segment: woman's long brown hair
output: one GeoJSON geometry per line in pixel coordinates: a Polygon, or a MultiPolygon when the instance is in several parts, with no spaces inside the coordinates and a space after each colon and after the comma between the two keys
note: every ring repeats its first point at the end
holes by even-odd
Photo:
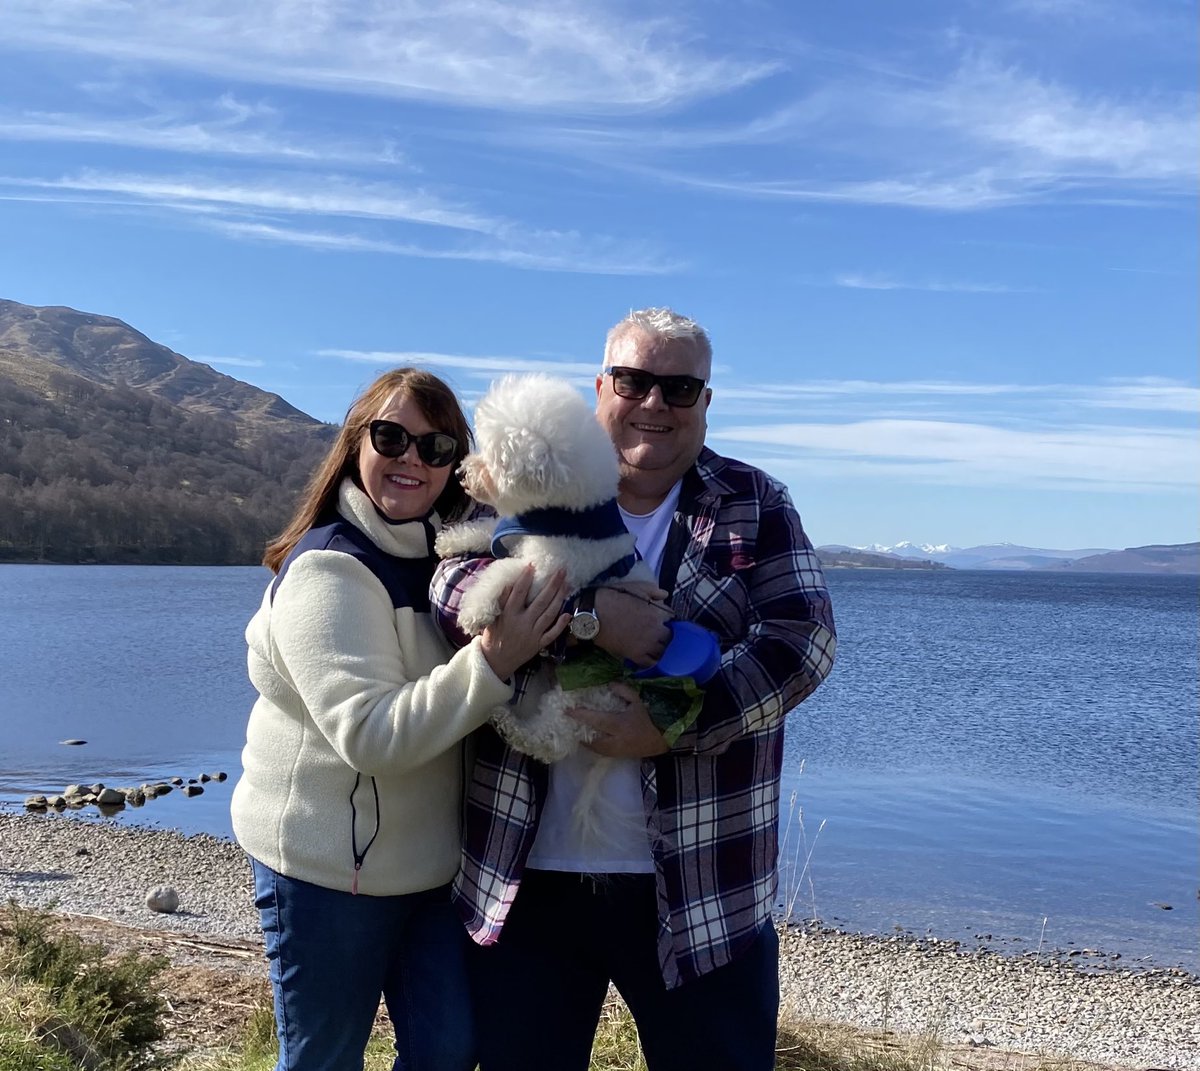
{"type": "Polygon", "coordinates": [[[433,428],[453,435],[458,445],[447,485],[433,506],[444,521],[456,520],[464,511],[469,499],[458,475],[458,466],[473,444],[470,428],[454,393],[441,379],[424,370],[406,367],[387,372],[374,381],[353,403],[329,452],[311,478],[287,527],[266,548],[263,563],[276,574],[285,560],[305,533],[334,510],[342,480],[349,475],[361,487],[358,459],[359,449],[370,424],[396,393],[415,402],[433,428]]]}

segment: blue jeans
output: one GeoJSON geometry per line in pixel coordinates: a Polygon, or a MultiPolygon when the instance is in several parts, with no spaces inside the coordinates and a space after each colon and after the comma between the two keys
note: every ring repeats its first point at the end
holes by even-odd
{"type": "Polygon", "coordinates": [[[276,1071],[359,1071],[382,995],[395,1030],[395,1071],[472,1071],[475,1065],[470,997],[465,970],[466,934],[448,900],[448,887],[398,896],[354,895],[286,877],[251,858],[272,986],[280,1053],[276,1071]]]}
{"type": "Polygon", "coordinates": [[[640,1043],[649,1071],[774,1071],[778,1008],[778,940],[773,925],[766,923],[748,950],[731,963],[670,991],[665,987],[658,964],[656,895],[653,875],[606,875],[599,879],[577,874],[527,870],[496,945],[470,948],[469,957],[481,1071],[585,1071],[610,979],[622,996],[636,1021],[640,1043]]]}

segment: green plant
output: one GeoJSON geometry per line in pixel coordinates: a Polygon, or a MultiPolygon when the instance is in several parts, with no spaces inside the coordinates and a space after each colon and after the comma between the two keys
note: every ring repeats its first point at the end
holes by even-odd
{"type": "Polygon", "coordinates": [[[255,1059],[270,1056],[273,1060],[278,1050],[274,1011],[270,1002],[256,1006],[248,1020],[244,1031],[243,1048],[248,1058],[255,1059]]]}
{"type": "MultiPolygon", "coordinates": [[[[272,1071],[277,1061],[278,1049],[274,1011],[269,1001],[254,1008],[247,1021],[238,1047],[229,1051],[194,1054],[184,1059],[180,1071],[272,1071]]],[[[375,1034],[370,1038],[364,1057],[364,1071],[392,1071],[396,1053],[390,1031],[381,1031],[377,1025],[375,1034]]]]}
{"type": "MultiPolygon", "coordinates": [[[[22,909],[12,902],[0,921],[0,974],[9,988],[22,993],[22,1000],[0,1018],[0,1037],[8,1037],[11,1048],[25,1047],[35,1060],[30,1067],[52,1069],[60,1065],[63,1054],[73,1061],[62,1066],[109,1071],[147,1071],[168,1066],[170,1059],[155,1052],[154,1045],[165,1037],[162,1021],[165,1006],[155,984],[167,961],[161,957],[144,957],[132,952],[114,958],[100,945],[85,942],[72,934],[52,934],[50,912],[22,909]]],[[[3,1067],[20,1067],[23,1056],[7,1056],[3,1067]]]]}
{"type": "Polygon", "coordinates": [[[50,1019],[54,1012],[48,1005],[43,991],[33,985],[5,978],[0,983],[0,1066],[7,1071],[77,1071],[80,1066],[67,1051],[58,1048],[46,1049],[39,1034],[39,1024],[50,1019]]]}

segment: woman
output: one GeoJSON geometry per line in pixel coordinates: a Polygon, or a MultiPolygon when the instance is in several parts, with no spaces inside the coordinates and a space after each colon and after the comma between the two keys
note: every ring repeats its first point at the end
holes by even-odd
{"type": "Polygon", "coordinates": [[[276,575],[247,631],[249,673],[259,695],[250,715],[243,768],[232,802],[234,834],[251,859],[275,1001],[280,1071],[359,1069],[382,993],[396,1031],[396,1070],[461,1071],[474,1067],[469,1001],[462,964],[464,933],[448,901],[448,886],[459,858],[460,741],[512,695],[511,674],[564,629],[562,584],[549,586],[529,603],[530,573],[514,583],[496,625],[454,655],[429,617],[428,586],[434,568],[433,539],[442,520],[458,517],[468,501],[455,470],[470,446],[470,432],[454,395],[440,379],[418,369],[399,369],[379,377],[353,405],[329,454],[311,481],[287,530],[268,546],[264,562],[276,575]]]}

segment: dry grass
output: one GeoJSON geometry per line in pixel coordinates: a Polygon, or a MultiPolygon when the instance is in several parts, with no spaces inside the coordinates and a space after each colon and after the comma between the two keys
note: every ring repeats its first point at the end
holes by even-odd
{"type": "MultiPolygon", "coordinates": [[[[966,1049],[945,1044],[935,1031],[921,1036],[898,1035],[888,1031],[869,1031],[841,1024],[784,1020],[780,1023],[776,1046],[775,1071],[1083,1071],[1084,1065],[1064,1060],[1049,1061],[1014,1053],[966,1049]]],[[[618,997],[606,1004],[593,1052],[590,1071],[647,1071],[638,1049],[636,1028],[630,1014],[618,997]]]]}
{"type": "MultiPolygon", "coordinates": [[[[55,929],[76,932],[113,948],[145,955],[164,955],[172,961],[164,989],[167,1007],[163,1020],[170,1049],[181,1057],[177,1071],[270,1071],[274,1064],[273,1020],[265,969],[259,950],[240,943],[187,939],[168,933],[142,931],[86,917],[55,916],[55,929]]],[[[775,1071],[1080,1071],[1089,1065],[990,1048],[971,1049],[948,1043],[934,1022],[923,1036],[894,1033],[886,1029],[871,1031],[840,1024],[791,1017],[780,1023],[775,1071]]],[[[14,981],[0,977],[0,1067],[5,1071],[60,1071],[55,1063],[22,1063],[10,1053],[49,1020],[29,1013],[36,1009],[29,992],[18,990],[14,981]]],[[[593,1053],[590,1071],[645,1071],[633,1018],[615,995],[604,1008],[593,1053]]],[[[368,1052],[365,1071],[390,1071],[393,1057],[389,1023],[381,1013],[376,1036],[368,1052]]],[[[78,1071],[79,1063],[61,1065],[63,1071],[78,1071]]]]}

